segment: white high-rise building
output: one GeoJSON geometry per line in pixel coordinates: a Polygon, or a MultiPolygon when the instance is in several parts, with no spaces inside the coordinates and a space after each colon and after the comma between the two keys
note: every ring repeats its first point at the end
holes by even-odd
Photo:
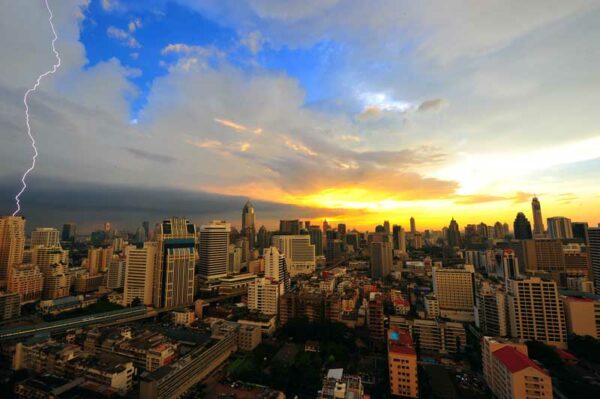
{"type": "Polygon", "coordinates": [[[280,285],[275,281],[265,278],[257,278],[256,280],[248,285],[248,308],[266,315],[276,315],[278,312],[278,307],[280,292],[280,285]]]}
{"type": "Polygon", "coordinates": [[[508,287],[508,311],[512,336],[520,339],[541,341],[549,345],[565,348],[567,332],[563,305],[560,299],[556,282],[543,280],[537,277],[527,279],[517,280],[510,280],[508,287]]]}
{"type": "Polygon", "coordinates": [[[31,240],[30,244],[32,248],[36,246],[55,247],[60,245],[60,233],[58,229],[52,228],[36,228],[31,234],[31,240]]]}
{"type": "Polygon", "coordinates": [[[130,305],[135,298],[139,299],[140,304],[147,305],[151,305],[153,301],[153,290],[155,265],[157,261],[158,247],[158,243],[154,242],[145,242],[143,248],[138,248],[132,245],[125,248],[125,258],[126,256],[124,286],[123,303],[125,306],[130,305]]]}
{"type": "MultiPolygon", "coordinates": [[[[192,305],[194,298],[196,251],[196,226],[184,218],[175,217],[165,220],[156,227],[155,236],[158,243],[158,253],[154,276],[154,305],[163,308],[168,308],[192,305]]],[[[225,257],[227,257],[227,247],[225,247],[225,257]]]]}
{"type": "Polygon", "coordinates": [[[7,285],[9,271],[13,266],[20,265],[23,261],[23,257],[25,242],[25,219],[20,216],[0,216],[0,289],[5,288],[7,285]]]}
{"type": "Polygon", "coordinates": [[[270,247],[265,249],[263,254],[265,271],[265,277],[279,283],[280,287],[280,295],[283,295],[290,287],[290,279],[287,267],[287,262],[284,255],[275,247],[270,247]]]}
{"type": "Polygon", "coordinates": [[[206,225],[202,225],[200,229],[199,258],[200,256],[199,267],[199,274],[203,279],[210,280],[216,279],[227,276],[229,258],[228,254],[229,242],[229,235],[231,231],[231,227],[230,223],[215,220],[206,225]]]}
{"type": "Polygon", "coordinates": [[[316,268],[315,247],[314,245],[310,243],[310,235],[274,235],[272,239],[273,246],[277,248],[285,257],[287,261],[288,271],[291,277],[301,274],[310,274],[314,272],[316,268]]]}
{"type": "Polygon", "coordinates": [[[461,321],[474,321],[474,307],[475,303],[474,298],[474,267],[471,265],[465,265],[464,269],[458,268],[445,268],[433,267],[433,283],[434,293],[439,302],[440,314],[444,317],[461,321]]]}

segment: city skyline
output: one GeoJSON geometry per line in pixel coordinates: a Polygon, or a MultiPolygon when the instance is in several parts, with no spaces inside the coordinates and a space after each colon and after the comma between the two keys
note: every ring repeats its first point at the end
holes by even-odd
{"type": "MultiPolygon", "coordinates": [[[[235,7],[230,2],[172,1],[143,2],[98,0],[89,2],[50,2],[59,39],[55,44],[63,59],[61,69],[42,83],[30,100],[33,133],[39,144],[38,168],[29,175],[30,190],[22,195],[23,215],[70,211],[63,220],[89,219],[90,224],[112,217],[92,218],[95,210],[118,207],[109,196],[89,205],[70,206],[75,198],[102,189],[146,190],[152,198],[163,190],[226,197],[230,195],[292,207],[269,220],[292,217],[340,220],[362,229],[385,218],[397,222],[415,216],[423,227],[439,228],[453,217],[465,223],[481,221],[493,210],[500,220],[510,221],[518,211],[527,211],[532,195],[543,197],[545,216],[565,216],[594,225],[600,220],[598,177],[600,150],[594,106],[599,95],[595,75],[598,4],[585,0],[549,7],[533,1],[514,15],[511,1],[464,8],[447,5],[442,13],[431,3],[417,9],[409,3],[382,0],[367,8],[358,2],[317,2],[299,6],[286,2],[243,2],[235,7]],[[46,210],[34,197],[36,186],[57,201],[46,210]],[[330,24],[332,14],[340,17],[338,23],[330,24]]],[[[22,95],[35,77],[54,62],[46,10],[41,2],[13,2],[2,15],[0,50],[17,55],[3,62],[0,76],[2,169],[0,173],[2,214],[12,213],[20,178],[31,159],[22,112],[22,95]]],[[[164,205],[163,217],[173,212],[164,205]]],[[[189,217],[195,210],[177,212],[189,217]]]]}

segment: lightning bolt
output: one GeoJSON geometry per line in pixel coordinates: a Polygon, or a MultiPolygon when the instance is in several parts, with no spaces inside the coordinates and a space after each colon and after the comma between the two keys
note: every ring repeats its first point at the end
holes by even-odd
{"type": "Polygon", "coordinates": [[[48,0],[44,0],[45,5],[49,14],[49,18],[48,21],[54,36],[51,43],[53,52],[57,61],[51,69],[40,75],[38,77],[34,86],[26,91],[23,100],[25,108],[27,134],[31,142],[31,145],[34,151],[31,165],[23,175],[21,180],[22,184],[22,188],[15,197],[16,205],[16,209],[13,214],[14,217],[21,211],[20,201],[20,197],[27,189],[26,179],[29,173],[35,169],[36,161],[38,154],[38,150],[36,146],[36,141],[31,132],[30,119],[28,101],[29,95],[37,90],[43,78],[56,72],[61,65],[61,57],[56,49],[55,44],[58,38],[53,22],[53,14],[48,2],[48,0]]]}

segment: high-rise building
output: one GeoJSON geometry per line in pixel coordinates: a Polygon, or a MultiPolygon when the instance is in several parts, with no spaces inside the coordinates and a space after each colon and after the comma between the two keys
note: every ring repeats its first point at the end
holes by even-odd
{"type": "Polygon", "coordinates": [[[397,225],[394,225],[392,230],[393,237],[394,249],[400,252],[405,253],[406,251],[406,234],[404,230],[401,226],[397,225]]]}
{"type": "Polygon", "coordinates": [[[0,321],[12,319],[20,316],[20,295],[15,292],[0,292],[0,321]]]}
{"type": "Polygon", "coordinates": [[[560,216],[558,217],[551,217],[547,219],[548,234],[550,238],[555,239],[569,239],[573,238],[573,233],[571,219],[564,217],[560,216]]]}
{"type": "Polygon", "coordinates": [[[253,204],[248,200],[244,206],[242,212],[242,229],[241,233],[248,239],[250,248],[254,248],[256,231],[255,224],[255,210],[253,204]]]}
{"type": "Polygon", "coordinates": [[[578,240],[583,243],[588,243],[588,229],[589,227],[587,222],[573,222],[572,225],[572,230],[573,238],[578,240]]]}
{"type": "Polygon", "coordinates": [[[385,338],[385,325],[384,302],[384,298],[383,294],[371,291],[368,303],[366,319],[370,338],[374,341],[384,342],[385,338]]]}
{"type": "MultiPolygon", "coordinates": [[[[347,224],[339,223],[337,227],[337,228],[340,238],[343,238],[346,234],[347,230],[346,225],[347,224]]],[[[388,223],[389,225],[389,222],[388,223]]]]}
{"type": "Polygon", "coordinates": [[[248,309],[268,315],[276,315],[278,311],[280,291],[280,284],[273,280],[266,278],[256,278],[256,280],[248,285],[248,309]]]}
{"type": "Polygon", "coordinates": [[[540,202],[537,197],[534,197],[531,202],[534,225],[533,232],[534,236],[539,237],[543,236],[545,231],[543,221],[540,202]]]}
{"type": "Polygon", "coordinates": [[[502,251],[502,272],[506,285],[509,279],[516,279],[521,274],[519,267],[518,259],[516,256],[514,251],[510,249],[506,249],[502,251]]]}
{"type": "Polygon", "coordinates": [[[310,243],[310,236],[306,235],[276,235],[272,237],[272,245],[277,248],[286,258],[289,273],[291,277],[301,274],[310,274],[314,272],[316,268],[315,250],[315,246],[310,243]]]}
{"type": "Polygon", "coordinates": [[[448,235],[447,239],[448,241],[448,245],[451,247],[460,247],[461,245],[461,241],[460,230],[458,224],[454,218],[452,218],[448,228],[448,235]]]}
{"type": "Polygon", "coordinates": [[[382,279],[388,276],[391,272],[393,261],[393,254],[392,243],[388,241],[373,241],[370,245],[371,276],[375,279],[382,279]]]}
{"type": "Polygon", "coordinates": [[[494,225],[494,238],[497,239],[504,239],[508,232],[505,232],[504,227],[504,225],[498,221],[494,225]]]}
{"type": "Polygon", "coordinates": [[[531,272],[544,272],[551,273],[554,280],[559,282],[560,273],[565,271],[566,267],[563,246],[560,240],[546,239],[541,239],[516,241],[510,245],[515,252],[517,258],[521,269],[531,272]]]}
{"type": "Polygon", "coordinates": [[[257,235],[257,244],[260,254],[266,248],[270,246],[271,236],[270,232],[268,231],[264,225],[259,228],[257,235]]]}
{"type": "Polygon", "coordinates": [[[388,332],[388,361],[389,371],[390,391],[392,395],[407,398],[419,398],[419,393],[417,363],[417,356],[411,335],[406,329],[390,328],[388,332]]]}
{"type": "Polygon", "coordinates": [[[67,223],[63,225],[61,235],[61,240],[64,241],[74,241],[76,236],[76,224],[74,223],[67,223]]]}
{"type": "Polygon", "coordinates": [[[48,268],[53,265],[61,263],[67,265],[68,263],[68,251],[64,250],[59,246],[50,247],[42,246],[35,246],[31,251],[31,257],[28,263],[32,263],[38,266],[41,272],[45,274],[48,268]]]}
{"type": "Polygon", "coordinates": [[[129,246],[125,248],[125,271],[123,301],[124,306],[130,305],[137,297],[141,305],[151,305],[153,302],[154,276],[155,265],[157,261],[158,247],[158,243],[154,242],[147,242],[140,248],[133,246],[129,246]]]}
{"type": "Polygon", "coordinates": [[[439,302],[440,312],[441,316],[456,320],[465,321],[474,321],[475,290],[474,281],[474,266],[465,264],[465,268],[446,268],[434,267],[432,276],[434,293],[439,302]]]}
{"type": "Polygon", "coordinates": [[[275,247],[268,247],[263,253],[265,273],[265,277],[279,284],[280,286],[279,295],[282,295],[290,289],[290,278],[287,267],[287,262],[284,255],[275,247]]]}
{"type": "Polygon", "coordinates": [[[297,220],[280,220],[280,223],[279,234],[284,235],[282,234],[295,235],[299,235],[301,230],[300,225],[301,225],[300,221],[296,219],[297,220]]]}
{"type": "Polygon", "coordinates": [[[387,220],[385,220],[383,225],[385,233],[387,234],[391,234],[390,222],[387,220]]]}
{"type": "Polygon", "coordinates": [[[49,265],[43,273],[43,288],[42,299],[55,299],[68,296],[70,291],[70,278],[68,274],[68,269],[66,265],[61,263],[49,265]]]}
{"type": "Polygon", "coordinates": [[[31,234],[31,241],[30,243],[31,247],[40,246],[52,247],[60,245],[60,234],[58,229],[52,228],[36,228],[31,234]]]}
{"type": "Polygon", "coordinates": [[[144,231],[144,240],[149,240],[150,238],[150,225],[148,221],[143,221],[142,223],[142,227],[144,231]]]}
{"type": "Polygon", "coordinates": [[[113,255],[113,249],[110,247],[106,248],[89,248],[86,266],[91,277],[97,275],[106,271],[111,260],[113,255]]]}
{"type": "Polygon", "coordinates": [[[106,284],[107,288],[114,289],[124,288],[125,272],[126,263],[125,259],[117,258],[110,261],[107,272],[106,276],[107,280],[106,284]]]}
{"type": "Polygon", "coordinates": [[[581,336],[587,335],[600,340],[600,298],[590,296],[584,297],[565,296],[561,298],[563,303],[568,334],[575,334],[581,336]]]}
{"type": "Polygon", "coordinates": [[[514,238],[519,240],[532,239],[533,237],[530,222],[522,212],[519,212],[516,217],[514,223],[514,238]]]}
{"type": "Polygon", "coordinates": [[[21,304],[40,301],[43,290],[43,275],[37,266],[33,264],[20,264],[12,266],[9,272],[7,288],[8,292],[17,292],[20,296],[20,300],[21,304]]]}
{"type": "Polygon", "coordinates": [[[506,311],[506,293],[502,288],[487,281],[483,281],[478,290],[478,293],[476,298],[475,323],[482,333],[486,335],[505,337],[508,335],[508,321],[506,311]]]}
{"type": "Polygon", "coordinates": [[[318,225],[311,225],[309,228],[310,243],[315,246],[315,252],[316,256],[323,256],[323,233],[318,225]]]}
{"type": "Polygon", "coordinates": [[[359,233],[355,231],[347,232],[344,238],[347,247],[351,246],[353,251],[357,253],[360,249],[360,238],[359,233]]]}
{"type": "Polygon", "coordinates": [[[23,257],[25,242],[25,219],[20,216],[0,216],[0,289],[6,287],[10,268],[23,262],[23,257]]]}
{"type": "MultiPolygon", "coordinates": [[[[193,304],[194,294],[194,275],[196,256],[195,246],[196,242],[196,227],[186,219],[173,217],[164,221],[157,226],[155,237],[158,243],[158,253],[154,276],[154,305],[158,307],[168,307],[187,306],[193,304]]],[[[225,271],[227,267],[227,244],[223,249],[225,260],[225,271]]]]}
{"type": "Polygon", "coordinates": [[[595,228],[588,228],[589,248],[589,252],[590,256],[592,277],[596,294],[600,296],[600,227],[595,228]]]}
{"type": "Polygon", "coordinates": [[[200,239],[199,250],[200,254],[199,271],[199,275],[206,280],[213,280],[227,276],[228,262],[229,235],[231,231],[231,225],[224,221],[215,220],[206,225],[202,225],[200,229],[200,239]]]}
{"type": "Polygon", "coordinates": [[[410,219],[410,230],[411,234],[417,233],[416,232],[416,224],[415,219],[416,218],[412,217],[410,219]]]}
{"type": "Polygon", "coordinates": [[[566,327],[563,306],[560,300],[556,282],[543,280],[537,276],[528,279],[510,280],[507,290],[508,309],[511,331],[511,336],[525,340],[534,340],[541,341],[547,344],[563,348],[566,347],[566,327]]]}

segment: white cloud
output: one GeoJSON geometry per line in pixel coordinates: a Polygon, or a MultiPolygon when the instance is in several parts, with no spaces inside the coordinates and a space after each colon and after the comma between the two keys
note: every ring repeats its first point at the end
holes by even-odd
{"type": "Polygon", "coordinates": [[[108,37],[115,39],[125,46],[132,48],[141,48],[141,44],[137,40],[136,38],[132,36],[130,32],[121,29],[114,26],[109,26],[107,29],[107,33],[108,37]]]}

